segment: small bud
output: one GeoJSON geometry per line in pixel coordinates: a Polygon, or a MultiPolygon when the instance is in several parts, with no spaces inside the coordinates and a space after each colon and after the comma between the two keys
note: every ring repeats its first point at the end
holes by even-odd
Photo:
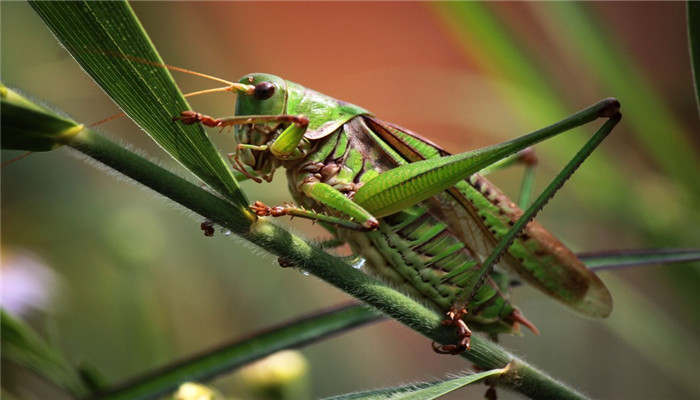
{"type": "Polygon", "coordinates": [[[224,398],[216,390],[201,384],[191,382],[187,382],[182,384],[174,394],[173,396],[175,400],[219,400],[224,398]]]}
{"type": "Polygon", "coordinates": [[[267,357],[241,370],[240,376],[244,384],[255,398],[274,400],[301,399],[311,398],[308,376],[308,364],[306,359],[299,351],[285,350],[267,357]]]}

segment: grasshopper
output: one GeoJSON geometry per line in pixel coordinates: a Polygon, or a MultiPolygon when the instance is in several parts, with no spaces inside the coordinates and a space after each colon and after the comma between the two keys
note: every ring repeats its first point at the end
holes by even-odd
{"type": "Polygon", "coordinates": [[[296,204],[273,207],[257,202],[250,207],[260,216],[298,216],[318,221],[340,241],[348,243],[354,253],[364,258],[367,271],[446,316],[444,324],[454,326],[459,336],[458,343],[433,347],[437,352],[455,354],[469,349],[472,329],[490,334],[518,333],[520,324],[537,333],[536,329],[509,300],[509,272],[575,311],[590,317],[606,318],[612,310],[612,297],[602,281],[553,235],[532,219],[556,191],[620,120],[619,101],[606,99],[548,127],[513,140],[479,150],[453,155],[430,141],[404,128],[378,119],[365,109],[327,96],[276,76],[256,73],[247,75],[224,88],[214,89],[237,92],[235,116],[216,118],[186,110],[173,119],[185,124],[199,123],[209,127],[235,127],[236,151],[228,155],[234,168],[243,176],[257,181],[271,181],[278,167],[286,168],[289,189],[296,204]],[[497,188],[477,172],[534,144],[597,118],[607,118],[606,122],[527,210],[518,207],[497,188]]]}

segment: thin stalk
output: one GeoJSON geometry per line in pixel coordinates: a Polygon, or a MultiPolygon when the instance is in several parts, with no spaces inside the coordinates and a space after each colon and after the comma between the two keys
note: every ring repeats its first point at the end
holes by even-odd
{"type": "MultiPolygon", "coordinates": [[[[445,344],[457,342],[458,338],[452,330],[442,325],[440,316],[414,300],[386,286],[375,279],[355,269],[325,252],[309,244],[301,238],[288,232],[265,219],[259,219],[251,225],[250,231],[245,231],[247,213],[221,198],[167,171],[136,154],[87,129],[74,136],[68,145],[160,193],[216,223],[244,237],[281,258],[289,261],[325,281],[359,299],[434,341],[445,344]]],[[[559,399],[584,399],[585,397],[525,363],[494,343],[479,337],[473,337],[471,350],[461,355],[484,369],[503,368],[513,360],[518,367],[501,376],[497,384],[533,398],[544,398],[554,392],[559,399]],[[529,377],[534,384],[523,382],[521,376],[529,377]]]]}
{"type": "Polygon", "coordinates": [[[84,129],[66,144],[161,194],[216,223],[223,226],[240,235],[245,234],[253,220],[251,214],[244,207],[236,205],[186,180],[94,132],[88,129],[84,129]]]}

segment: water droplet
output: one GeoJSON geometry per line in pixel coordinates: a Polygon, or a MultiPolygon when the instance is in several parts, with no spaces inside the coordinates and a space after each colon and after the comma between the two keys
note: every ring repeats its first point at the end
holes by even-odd
{"type": "Polygon", "coordinates": [[[359,270],[363,268],[366,262],[367,261],[363,258],[359,258],[359,259],[356,263],[352,264],[352,267],[359,270]]]}
{"type": "Polygon", "coordinates": [[[305,270],[302,270],[300,271],[302,275],[307,276],[311,275],[310,274],[310,272],[305,270]]]}
{"type": "Polygon", "coordinates": [[[226,228],[221,228],[220,231],[223,235],[228,236],[232,235],[231,234],[231,231],[226,228]]]}

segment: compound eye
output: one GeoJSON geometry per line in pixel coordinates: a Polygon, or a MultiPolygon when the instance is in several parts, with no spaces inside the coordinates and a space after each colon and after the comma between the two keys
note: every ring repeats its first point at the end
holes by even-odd
{"type": "Polygon", "coordinates": [[[273,83],[268,81],[264,81],[257,84],[255,86],[253,94],[257,100],[265,100],[271,98],[274,94],[276,89],[273,83]]]}

